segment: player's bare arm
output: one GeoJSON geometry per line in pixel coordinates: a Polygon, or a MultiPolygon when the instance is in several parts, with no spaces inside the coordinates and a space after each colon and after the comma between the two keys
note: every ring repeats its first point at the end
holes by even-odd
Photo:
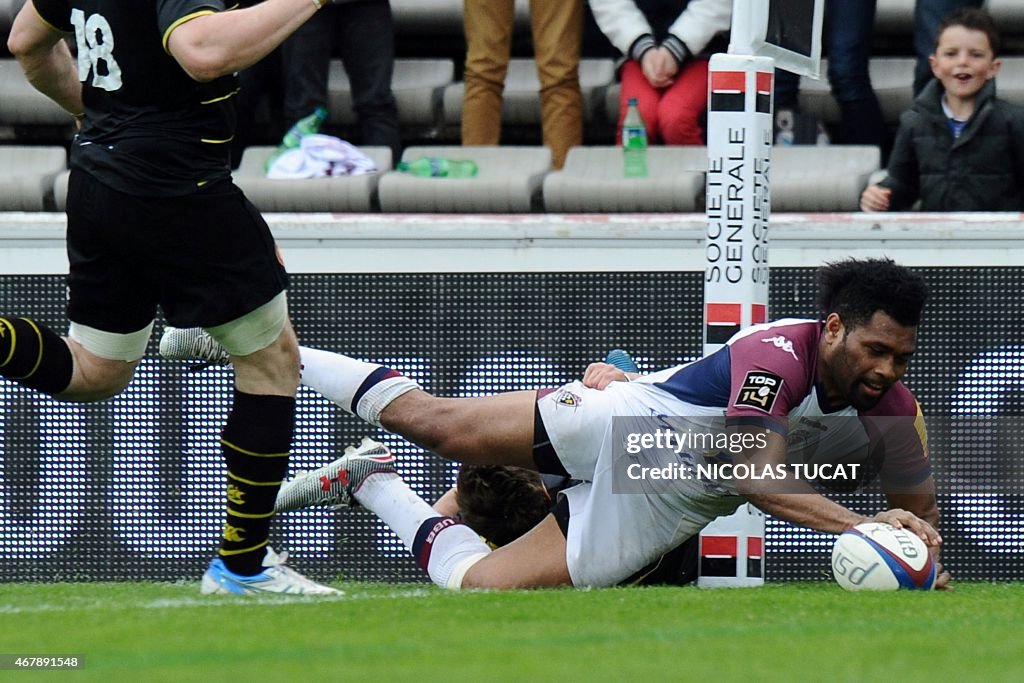
{"type": "Polygon", "coordinates": [[[886,497],[891,508],[901,508],[911,512],[937,529],[940,517],[936,499],[934,478],[930,477],[911,491],[887,492],[886,497]]]}
{"type": "Polygon", "coordinates": [[[201,14],[171,28],[165,38],[166,48],[188,74],[197,81],[207,81],[237,72],[254,64],[271,52],[329,0],[266,0],[252,7],[224,12],[201,14]]]}
{"type": "Polygon", "coordinates": [[[32,2],[26,2],[16,17],[7,41],[8,50],[16,57],[30,83],[38,90],[50,98],[72,115],[79,115],[83,112],[82,91],[76,64],[66,43],[62,39],[65,34],[43,22],[36,12],[32,2]]]}
{"type": "MultiPolygon", "coordinates": [[[[856,513],[816,492],[810,485],[802,481],[770,479],[736,479],[737,491],[764,512],[798,525],[831,533],[840,533],[864,521],[877,521],[912,530],[929,546],[936,547],[941,543],[941,538],[930,524],[907,510],[896,508],[881,512],[870,518],[856,513]]],[[[758,467],[766,465],[773,466],[785,463],[786,443],[782,435],[770,430],[765,436],[766,447],[749,449],[745,454],[751,463],[758,467]]],[[[743,426],[734,428],[743,431],[763,433],[760,428],[743,426]]]]}

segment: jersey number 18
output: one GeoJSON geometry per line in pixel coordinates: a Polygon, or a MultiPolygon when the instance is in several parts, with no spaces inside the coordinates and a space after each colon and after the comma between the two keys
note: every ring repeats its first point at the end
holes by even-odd
{"type": "Polygon", "coordinates": [[[92,72],[92,86],[108,91],[116,91],[122,87],[121,69],[112,54],[114,47],[113,33],[107,19],[99,14],[93,14],[87,19],[81,9],[73,9],[71,17],[75,30],[78,51],[77,62],[80,81],[85,82],[92,72]]]}

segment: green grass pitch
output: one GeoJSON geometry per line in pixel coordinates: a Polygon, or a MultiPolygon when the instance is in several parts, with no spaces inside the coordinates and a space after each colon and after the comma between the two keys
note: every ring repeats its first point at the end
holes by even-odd
{"type": "MultiPolygon", "coordinates": [[[[340,598],[200,596],[196,583],[0,584],[0,654],[83,654],[83,670],[22,672],[24,680],[166,681],[396,681],[856,681],[1023,681],[1024,673],[1024,584],[959,583],[953,593],[847,594],[831,583],[773,584],[757,589],[638,588],[448,593],[427,585],[349,583],[340,584],[347,594],[340,598]]],[[[3,670],[0,679],[9,680],[16,674],[3,670]]]]}

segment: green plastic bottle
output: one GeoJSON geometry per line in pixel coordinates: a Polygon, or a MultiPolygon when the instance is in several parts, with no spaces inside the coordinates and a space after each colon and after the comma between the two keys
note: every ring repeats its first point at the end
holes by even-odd
{"type": "Polygon", "coordinates": [[[271,156],[266,160],[265,170],[268,170],[276,159],[288,150],[298,148],[301,144],[301,140],[304,136],[318,133],[328,117],[329,111],[324,107],[318,107],[313,113],[301,119],[291,126],[284,136],[281,143],[271,156]]]}
{"type": "Polygon", "coordinates": [[[301,138],[307,135],[318,133],[328,117],[328,110],[324,107],[317,107],[313,113],[297,121],[287,132],[283,138],[282,145],[288,148],[295,148],[301,145],[301,138]]]}
{"type": "Polygon", "coordinates": [[[622,126],[622,143],[624,154],[624,175],[628,178],[642,178],[648,176],[647,161],[647,137],[645,124],[640,114],[636,98],[629,98],[627,110],[622,126]]]}
{"type": "Polygon", "coordinates": [[[397,170],[421,177],[471,178],[478,175],[478,167],[476,163],[470,160],[456,160],[424,156],[409,162],[403,161],[396,165],[397,170]]]}

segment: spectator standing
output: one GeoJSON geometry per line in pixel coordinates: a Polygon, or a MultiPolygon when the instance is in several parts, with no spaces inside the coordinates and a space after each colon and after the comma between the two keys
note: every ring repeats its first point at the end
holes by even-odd
{"type": "Polygon", "coordinates": [[[673,145],[701,145],[705,143],[703,120],[707,107],[708,57],[702,54],[717,34],[728,31],[731,23],[732,0],[589,0],[596,23],[607,38],[625,57],[620,73],[621,83],[620,107],[616,136],[619,141],[629,99],[636,98],[650,140],[673,145]]]}
{"type": "MultiPolygon", "coordinates": [[[[328,79],[330,60],[335,53],[339,55],[349,79],[359,130],[358,144],[389,147],[395,160],[401,155],[401,137],[397,104],[391,87],[395,57],[393,18],[389,0],[334,0],[282,43],[278,52],[240,74],[240,111],[253,112],[261,100],[272,93],[282,98],[283,132],[301,119],[309,116],[320,107],[328,108],[328,79]]],[[[251,140],[251,123],[242,116],[235,159],[251,140]]]]}
{"type": "Polygon", "coordinates": [[[842,144],[878,146],[881,150],[883,163],[887,160],[891,145],[891,136],[870,79],[869,68],[877,0],[842,0],[827,3],[824,43],[828,60],[828,77],[832,93],[841,111],[841,128],[836,140],[842,144]]]}
{"type": "Polygon", "coordinates": [[[861,208],[866,211],[895,211],[909,209],[919,198],[924,211],[1024,211],[1024,108],[996,98],[994,80],[999,68],[999,38],[990,16],[982,10],[966,7],[953,13],[942,23],[931,63],[935,78],[915,101],[913,109],[902,116],[886,178],[876,185],[869,186],[862,195],[861,208]]]}
{"type": "MultiPolygon", "coordinates": [[[[551,149],[553,167],[562,168],[569,148],[582,144],[582,98],[578,75],[583,26],[583,0],[530,0],[530,19],[534,53],[540,84],[543,143],[551,149]]],[[[467,45],[465,68],[465,91],[462,114],[462,145],[495,145],[500,143],[502,115],[502,95],[511,53],[511,44],[514,28],[514,0],[464,0],[464,26],[467,45]]]]}

